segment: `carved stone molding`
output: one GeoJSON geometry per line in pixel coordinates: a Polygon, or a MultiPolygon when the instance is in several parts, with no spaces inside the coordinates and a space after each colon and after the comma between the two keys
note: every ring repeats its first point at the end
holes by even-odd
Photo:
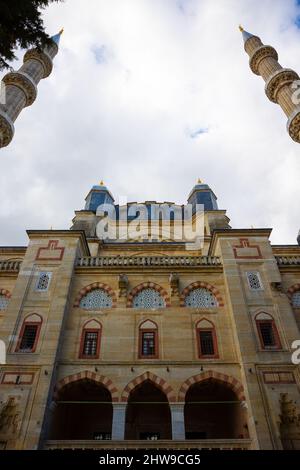
{"type": "Polygon", "coordinates": [[[250,59],[250,67],[253,73],[257,75],[260,75],[259,70],[259,65],[262,60],[268,57],[272,57],[273,58],[277,61],[278,60],[278,56],[277,52],[272,46],[264,45],[256,49],[250,59]]]}
{"type": "Polygon", "coordinates": [[[179,275],[176,273],[171,273],[170,276],[169,280],[170,282],[171,294],[172,296],[179,295],[179,275]]]}
{"type": "Polygon", "coordinates": [[[21,89],[24,93],[26,97],[26,107],[32,105],[35,100],[37,96],[37,88],[34,82],[30,76],[23,72],[11,72],[6,75],[3,79],[3,81],[7,87],[12,85],[17,87],[21,89]]]}
{"type": "Polygon", "coordinates": [[[290,136],[295,142],[300,143],[300,108],[297,108],[294,112],[290,117],[287,124],[287,128],[290,136]]]}
{"type": "Polygon", "coordinates": [[[128,278],[126,274],[120,274],[119,277],[119,297],[127,297],[128,285],[129,285],[128,278]]]}
{"type": "Polygon", "coordinates": [[[41,63],[44,69],[44,71],[43,78],[47,78],[51,73],[53,68],[53,63],[51,58],[49,54],[45,51],[40,51],[36,49],[31,49],[26,52],[26,53],[23,60],[24,63],[30,60],[35,60],[41,63]]]}
{"type": "Polygon", "coordinates": [[[267,96],[271,102],[278,103],[278,94],[281,88],[289,85],[299,78],[298,74],[294,71],[290,69],[281,69],[272,74],[268,81],[266,83],[265,88],[265,92],[267,96]]]}
{"type": "Polygon", "coordinates": [[[11,141],[14,135],[14,125],[12,121],[6,113],[0,109],[0,148],[2,147],[6,147],[11,141]]]}

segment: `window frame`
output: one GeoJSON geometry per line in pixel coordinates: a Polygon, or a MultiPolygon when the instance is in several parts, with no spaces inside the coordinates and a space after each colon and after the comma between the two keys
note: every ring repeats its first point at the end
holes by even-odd
{"type": "Polygon", "coordinates": [[[157,359],[159,358],[159,354],[158,333],[158,329],[156,328],[146,328],[142,328],[140,325],[139,330],[139,348],[138,355],[139,359],[157,359]],[[154,354],[152,355],[144,355],[143,352],[143,334],[146,333],[154,333],[154,354]]]}
{"type": "Polygon", "coordinates": [[[270,352],[282,350],[282,346],[275,320],[271,317],[269,318],[271,319],[262,319],[256,318],[256,325],[259,339],[261,348],[261,350],[270,352]],[[275,345],[273,346],[265,346],[260,326],[260,325],[268,323],[271,324],[274,336],[275,341],[275,345]]]}
{"type": "Polygon", "coordinates": [[[260,272],[258,271],[246,271],[246,275],[247,283],[248,287],[251,292],[258,292],[266,290],[264,288],[264,286],[261,277],[260,272]],[[250,274],[255,274],[258,278],[260,286],[260,287],[256,289],[252,287],[251,288],[249,277],[250,274]]]}
{"type": "Polygon", "coordinates": [[[44,293],[48,292],[49,290],[52,278],[52,272],[44,271],[40,271],[38,274],[38,275],[35,286],[35,292],[44,293]],[[47,275],[48,277],[48,284],[46,289],[39,289],[38,286],[40,279],[42,275],[47,275]]]}
{"type": "Polygon", "coordinates": [[[218,344],[215,326],[214,327],[213,323],[211,327],[200,327],[201,321],[197,323],[196,332],[197,341],[198,353],[198,358],[201,359],[215,359],[219,358],[218,344]],[[212,337],[214,350],[214,354],[212,355],[203,354],[202,352],[200,334],[202,331],[206,332],[208,331],[212,333],[212,337]]]}
{"type": "Polygon", "coordinates": [[[102,332],[102,328],[100,324],[99,323],[99,328],[88,328],[83,327],[82,330],[80,346],[79,354],[79,358],[82,359],[99,359],[100,353],[100,349],[102,332]],[[97,341],[96,354],[94,355],[88,355],[84,354],[85,339],[87,333],[98,333],[97,341]]]}
{"type": "Polygon", "coordinates": [[[40,322],[26,321],[26,318],[23,322],[19,335],[15,352],[26,354],[29,354],[37,352],[36,351],[42,325],[42,319],[40,322]],[[34,343],[32,349],[29,351],[21,350],[21,345],[25,330],[27,326],[35,326],[37,327],[36,332],[34,343]]]}

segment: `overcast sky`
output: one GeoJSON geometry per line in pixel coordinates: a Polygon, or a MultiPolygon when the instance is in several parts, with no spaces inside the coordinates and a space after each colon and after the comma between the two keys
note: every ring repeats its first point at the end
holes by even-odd
{"type": "MultiPolygon", "coordinates": [[[[219,209],[226,209],[233,228],[273,227],[272,242],[278,244],[295,244],[300,224],[300,145],[293,142],[286,132],[286,118],[280,107],[267,100],[262,78],[252,74],[238,27],[239,23],[278,50],[280,64],[300,72],[300,7],[295,0],[66,0],[48,7],[44,16],[47,31],[53,35],[63,26],[65,30],[51,76],[40,83],[37,101],[21,113],[15,125],[16,133],[12,143],[0,152],[0,245],[27,245],[26,229],[69,228],[75,210],[83,208],[85,198],[91,186],[103,179],[115,197],[126,196],[129,201],[157,200],[184,203],[198,177],[210,185],[218,197],[219,209]]],[[[20,67],[21,60],[13,66],[20,67]]]]}

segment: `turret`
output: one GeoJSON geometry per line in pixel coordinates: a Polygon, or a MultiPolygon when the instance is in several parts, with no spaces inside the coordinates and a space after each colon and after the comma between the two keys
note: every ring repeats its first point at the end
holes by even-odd
{"type": "Polygon", "coordinates": [[[103,204],[114,204],[114,199],[112,195],[108,189],[104,184],[102,180],[99,185],[96,185],[92,187],[86,198],[85,210],[87,211],[91,211],[96,212],[98,207],[103,204]]]}
{"type": "Polygon", "coordinates": [[[209,211],[218,210],[217,200],[216,196],[209,186],[205,184],[199,179],[197,183],[193,188],[189,195],[188,199],[188,203],[193,205],[193,209],[196,208],[196,204],[203,205],[205,211],[209,211]]]}

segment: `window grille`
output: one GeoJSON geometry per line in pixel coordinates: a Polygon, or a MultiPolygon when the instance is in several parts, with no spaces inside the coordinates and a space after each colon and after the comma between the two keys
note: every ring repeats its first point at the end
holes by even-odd
{"type": "Polygon", "coordinates": [[[150,309],[165,308],[165,301],[159,292],[152,288],[145,288],[137,294],[136,295],[133,300],[133,307],[135,308],[146,309],[150,309]]]}
{"type": "Polygon", "coordinates": [[[213,293],[211,293],[208,289],[204,288],[197,288],[193,290],[185,297],[185,306],[189,307],[200,308],[213,308],[218,306],[217,301],[213,293]]]}

